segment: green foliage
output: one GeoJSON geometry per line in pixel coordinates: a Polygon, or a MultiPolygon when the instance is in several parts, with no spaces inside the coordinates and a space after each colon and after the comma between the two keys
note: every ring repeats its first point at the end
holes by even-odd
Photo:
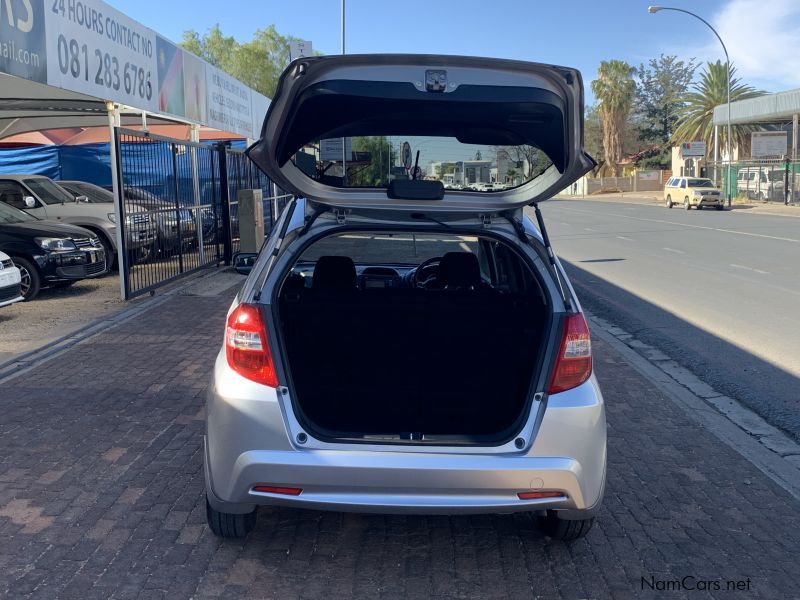
{"type": "Polygon", "coordinates": [[[609,165],[615,177],[618,173],[618,164],[623,156],[623,140],[633,102],[635,90],[635,84],[632,77],[635,71],[626,61],[616,60],[601,61],[598,71],[598,78],[591,83],[591,87],[598,102],[597,111],[602,123],[602,144],[606,161],[609,165]]]}
{"type": "Polygon", "coordinates": [[[658,147],[652,149],[637,161],[638,166],[650,168],[668,168],[671,161],[670,141],[685,101],[685,97],[697,67],[693,59],[686,63],[673,56],[663,54],[657,59],[651,59],[646,66],[641,63],[636,72],[636,91],[634,107],[639,137],[641,141],[658,147]]]}
{"type": "Polygon", "coordinates": [[[388,177],[390,168],[395,162],[397,151],[385,136],[369,136],[367,137],[354,137],[352,143],[353,152],[368,153],[369,157],[364,157],[369,161],[367,165],[355,164],[348,167],[348,185],[355,187],[388,187],[388,177]]]}
{"type": "MultiPolygon", "coordinates": [[[[672,139],[673,143],[678,143],[704,140],[710,153],[713,148],[713,111],[716,106],[726,104],[727,100],[727,69],[724,63],[718,61],[706,65],[699,81],[692,86],[693,91],[685,95],[685,104],[681,111],[672,139]]],[[[759,96],[765,93],[743,83],[735,75],[736,70],[732,64],[730,68],[731,88],[730,100],[733,102],[759,96]]],[[[749,148],[749,134],[758,128],[752,125],[732,125],[732,144],[744,149],[749,148]]],[[[719,126],[719,139],[720,149],[725,147],[727,136],[726,126],[719,126]]]]}
{"type": "Polygon", "coordinates": [[[445,163],[440,164],[436,166],[436,176],[440,179],[445,175],[454,173],[455,169],[455,163],[445,163]]]}
{"type": "Polygon", "coordinates": [[[240,43],[231,36],[224,36],[218,24],[214,26],[201,36],[196,30],[188,30],[183,33],[182,47],[243,82],[250,87],[270,98],[274,96],[279,76],[289,62],[289,54],[290,42],[296,38],[279,34],[273,25],[255,32],[252,39],[245,43],[240,43]]]}

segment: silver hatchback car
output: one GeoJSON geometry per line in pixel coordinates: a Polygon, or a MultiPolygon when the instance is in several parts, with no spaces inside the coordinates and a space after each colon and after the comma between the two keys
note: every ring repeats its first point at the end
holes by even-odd
{"type": "Polygon", "coordinates": [[[254,528],[259,504],[358,512],[445,514],[532,512],[548,536],[569,541],[587,534],[603,497],[606,465],[606,428],[603,399],[593,372],[589,330],[575,293],[551,248],[538,202],[550,198],[590,169],[594,161],[583,151],[583,86],[578,70],[507,60],[423,55],[353,55],[298,59],[283,73],[259,140],[247,153],[278,184],[295,195],[252,264],[249,276],[229,310],[223,345],[217,358],[208,397],[205,466],[208,525],[217,536],[242,537],[254,528]],[[524,212],[529,205],[539,227],[524,212]]]}

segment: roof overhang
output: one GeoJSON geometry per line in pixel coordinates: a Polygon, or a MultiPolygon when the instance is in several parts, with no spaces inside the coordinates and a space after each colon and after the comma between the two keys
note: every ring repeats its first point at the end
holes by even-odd
{"type": "MultiPolygon", "coordinates": [[[[732,102],[730,106],[731,124],[762,123],[767,123],[792,120],[794,114],[800,114],[800,89],[796,89],[749,99],[732,102]]],[[[726,125],[728,121],[728,108],[726,103],[715,107],[713,114],[713,124],[717,126],[726,125]]]]}
{"type": "MultiPolygon", "coordinates": [[[[22,133],[41,130],[77,127],[108,126],[109,122],[107,104],[104,100],[59,88],[38,83],[0,72],[0,139],[22,133]]],[[[121,125],[134,125],[141,124],[141,111],[124,106],[120,108],[121,125]]],[[[148,113],[148,123],[157,123],[164,124],[185,122],[177,119],[148,113]]]]}

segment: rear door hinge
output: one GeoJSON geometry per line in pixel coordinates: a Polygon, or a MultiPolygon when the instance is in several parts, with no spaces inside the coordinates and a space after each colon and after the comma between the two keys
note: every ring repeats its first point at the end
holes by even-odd
{"type": "Polygon", "coordinates": [[[338,226],[339,225],[344,225],[346,222],[346,212],[345,210],[341,208],[337,208],[335,213],[338,226]]]}

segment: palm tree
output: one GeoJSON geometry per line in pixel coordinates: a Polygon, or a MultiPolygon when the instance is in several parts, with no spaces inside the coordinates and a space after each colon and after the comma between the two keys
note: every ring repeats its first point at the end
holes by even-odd
{"type": "MultiPolygon", "coordinates": [[[[726,65],[720,61],[708,63],[699,81],[692,86],[693,91],[685,95],[685,104],[681,110],[672,139],[674,144],[693,141],[705,141],[709,151],[713,146],[713,112],[715,107],[727,103],[727,84],[726,65]]],[[[730,102],[756,97],[765,93],[741,82],[739,78],[734,77],[736,70],[731,64],[730,70],[731,84],[730,102]]],[[[759,128],[753,125],[731,125],[732,147],[737,146],[743,150],[749,148],[750,133],[759,128]]],[[[725,147],[727,136],[726,127],[719,127],[719,147],[725,147]]]]}
{"type": "Polygon", "coordinates": [[[590,84],[598,103],[597,109],[602,122],[603,138],[603,147],[606,161],[612,171],[613,176],[618,176],[618,165],[623,155],[623,148],[622,139],[634,97],[635,85],[632,75],[636,70],[626,62],[619,60],[601,61],[598,71],[598,78],[590,84]]]}

